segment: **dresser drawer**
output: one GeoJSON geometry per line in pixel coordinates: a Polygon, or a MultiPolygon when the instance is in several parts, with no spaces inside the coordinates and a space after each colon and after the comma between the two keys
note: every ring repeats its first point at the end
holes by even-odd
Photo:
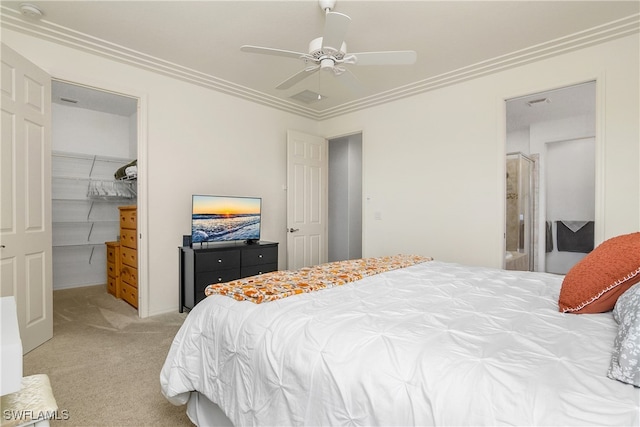
{"type": "Polygon", "coordinates": [[[128,229],[137,229],[137,212],[136,207],[120,207],[120,227],[128,229]]]}
{"type": "Polygon", "coordinates": [[[108,262],[107,265],[107,273],[108,277],[117,277],[117,272],[118,274],[117,268],[117,264],[114,262],[108,262]]]}
{"type": "Polygon", "coordinates": [[[137,288],[135,288],[125,283],[121,283],[120,297],[136,308],[138,307],[138,292],[137,288]]]}
{"type": "Polygon", "coordinates": [[[252,266],[243,266],[241,270],[241,276],[242,278],[251,276],[258,275],[278,270],[277,269],[277,263],[270,264],[263,264],[252,266]]]}
{"type": "Polygon", "coordinates": [[[238,268],[239,272],[240,260],[240,250],[226,250],[222,251],[202,252],[195,253],[195,273],[203,272],[207,272],[230,269],[233,268],[238,268]]]}
{"type": "Polygon", "coordinates": [[[107,251],[107,262],[110,263],[116,263],[118,259],[119,253],[119,244],[116,242],[108,242],[106,243],[107,251]]]}
{"type": "Polygon", "coordinates": [[[120,229],[120,244],[126,247],[136,249],[137,247],[137,231],[134,229],[120,229]]]}
{"type": "Polygon", "coordinates": [[[120,278],[122,282],[126,283],[131,286],[136,288],[138,287],[138,283],[137,268],[126,266],[122,266],[120,273],[120,278]]]}
{"type": "Polygon", "coordinates": [[[117,286],[117,278],[108,275],[107,280],[107,292],[113,295],[117,298],[119,298],[117,286]]]}
{"type": "Polygon", "coordinates": [[[132,267],[137,268],[137,251],[134,249],[128,248],[124,246],[120,248],[121,263],[132,267]]]}
{"type": "Polygon", "coordinates": [[[269,247],[250,249],[246,249],[242,251],[242,266],[250,266],[264,264],[268,264],[277,263],[278,253],[278,249],[275,245],[274,247],[269,247]]]}
{"type": "Polygon", "coordinates": [[[234,269],[220,270],[216,271],[204,272],[196,273],[195,280],[196,290],[199,286],[202,289],[210,284],[222,283],[236,279],[240,276],[240,271],[239,267],[234,269]]]}

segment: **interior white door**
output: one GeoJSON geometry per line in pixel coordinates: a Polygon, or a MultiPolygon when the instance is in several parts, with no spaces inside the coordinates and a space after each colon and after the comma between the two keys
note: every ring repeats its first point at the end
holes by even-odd
{"type": "Polygon", "coordinates": [[[0,229],[1,250],[0,273],[1,282],[0,296],[15,296],[19,326],[24,354],[53,337],[52,250],[51,209],[51,80],[48,74],[2,43],[1,120],[2,127],[0,156],[1,194],[0,229]]]}
{"type": "Polygon", "coordinates": [[[328,143],[324,138],[290,130],[287,134],[287,263],[287,269],[296,269],[326,262],[327,258],[328,176],[328,143]]]}

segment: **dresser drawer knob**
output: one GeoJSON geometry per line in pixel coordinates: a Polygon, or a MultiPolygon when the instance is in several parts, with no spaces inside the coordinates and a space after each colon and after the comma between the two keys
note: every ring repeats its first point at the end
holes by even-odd
{"type": "Polygon", "coordinates": [[[218,259],[218,263],[222,263],[222,260],[220,259],[218,259]]]}
{"type": "Polygon", "coordinates": [[[258,257],[261,258],[264,256],[261,254],[259,254],[258,257]]]}
{"type": "Polygon", "coordinates": [[[220,276],[218,279],[218,282],[222,282],[222,278],[220,276]]]}

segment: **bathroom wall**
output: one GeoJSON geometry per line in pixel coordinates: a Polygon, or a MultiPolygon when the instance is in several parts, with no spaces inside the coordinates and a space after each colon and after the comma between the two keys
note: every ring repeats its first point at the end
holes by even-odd
{"type": "Polygon", "coordinates": [[[546,143],[546,220],[551,222],[554,246],[552,250],[545,255],[546,271],[559,274],[566,274],[570,268],[587,255],[583,252],[558,251],[558,221],[595,221],[595,138],[584,138],[573,140],[546,143]],[[571,164],[570,170],[565,166],[571,164]]]}

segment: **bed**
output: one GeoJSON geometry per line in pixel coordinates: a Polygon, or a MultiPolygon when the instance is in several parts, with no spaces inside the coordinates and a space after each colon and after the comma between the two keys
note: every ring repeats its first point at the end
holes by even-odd
{"type": "Polygon", "coordinates": [[[564,276],[467,266],[433,260],[376,274],[336,286],[258,304],[213,294],[194,307],[174,340],[160,375],[163,395],[175,405],[188,403],[188,413],[195,424],[279,425],[640,425],[640,388],[607,377],[618,326],[611,312],[584,315],[560,313],[557,304],[564,276]]]}

